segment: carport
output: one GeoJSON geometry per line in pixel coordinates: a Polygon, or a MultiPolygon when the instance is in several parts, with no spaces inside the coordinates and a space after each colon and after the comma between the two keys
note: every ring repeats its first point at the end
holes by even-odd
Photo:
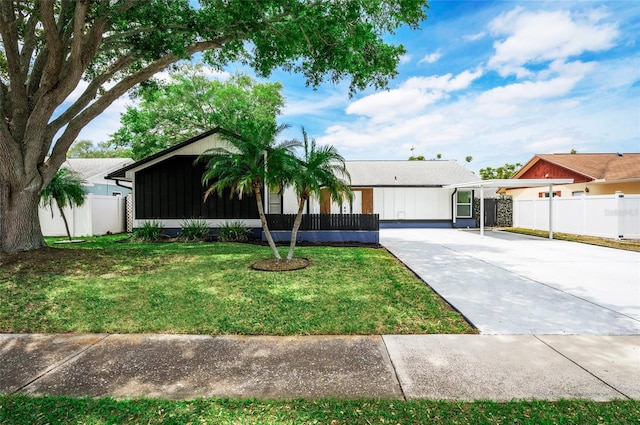
{"type": "Polygon", "coordinates": [[[458,183],[446,186],[444,188],[456,188],[479,189],[480,195],[480,236],[484,237],[484,199],[483,188],[518,188],[541,187],[548,187],[549,191],[549,239],[553,239],[553,184],[558,185],[571,184],[575,181],[572,179],[492,179],[490,180],[484,180],[462,183],[458,183]]]}

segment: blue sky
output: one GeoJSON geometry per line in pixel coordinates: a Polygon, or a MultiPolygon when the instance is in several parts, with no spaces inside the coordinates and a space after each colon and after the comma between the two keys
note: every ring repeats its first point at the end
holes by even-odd
{"type": "MultiPolygon", "coordinates": [[[[287,104],[279,121],[293,126],[283,137],[299,137],[302,124],[319,143],[334,145],[346,159],[407,159],[411,152],[431,158],[455,159],[464,164],[466,155],[474,158],[467,167],[474,171],[487,166],[497,167],[505,163],[526,162],[536,153],[577,152],[640,152],[640,6],[634,1],[435,1],[430,2],[429,16],[418,31],[404,28],[386,38],[389,42],[403,44],[407,50],[399,67],[399,74],[386,91],[367,90],[349,98],[347,84],[326,84],[316,90],[306,87],[302,77],[277,70],[268,80],[283,83],[287,104]]],[[[119,114],[131,101],[123,97],[84,130],[79,137],[97,142],[104,140],[119,127],[119,114]]]]}

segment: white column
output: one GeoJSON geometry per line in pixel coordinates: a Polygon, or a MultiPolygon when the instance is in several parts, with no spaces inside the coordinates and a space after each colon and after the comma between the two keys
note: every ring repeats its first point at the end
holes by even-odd
{"type": "Polygon", "coordinates": [[[549,187],[549,239],[553,240],[553,184],[550,184],[549,187]]]}
{"type": "MultiPolygon", "coordinates": [[[[484,236],[484,205],[483,188],[481,185],[479,189],[480,191],[480,217],[479,221],[480,225],[480,235],[482,239],[484,236]]],[[[473,201],[472,199],[472,203],[473,205],[473,201]]]]}

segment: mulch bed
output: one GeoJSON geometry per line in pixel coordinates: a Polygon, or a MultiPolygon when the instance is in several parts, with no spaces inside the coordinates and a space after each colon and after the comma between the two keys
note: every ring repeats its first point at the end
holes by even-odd
{"type": "Polygon", "coordinates": [[[305,258],[294,258],[290,260],[282,259],[278,260],[274,258],[270,259],[260,260],[253,263],[250,267],[255,270],[264,271],[291,271],[303,269],[310,265],[310,261],[305,258]]]}

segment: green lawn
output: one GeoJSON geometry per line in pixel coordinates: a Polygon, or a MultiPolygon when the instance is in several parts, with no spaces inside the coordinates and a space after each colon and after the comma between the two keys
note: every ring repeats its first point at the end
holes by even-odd
{"type": "Polygon", "coordinates": [[[5,258],[0,266],[0,332],[83,332],[288,335],[351,334],[470,333],[475,331],[460,316],[384,249],[333,247],[301,247],[296,251],[298,256],[310,258],[312,266],[304,270],[274,273],[251,270],[248,266],[254,261],[271,257],[269,247],[248,244],[214,243],[193,244],[173,243],[116,243],[122,236],[92,238],[85,244],[55,245],[46,250],[5,258]]]}
{"type": "Polygon", "coordinates": [[[475,425],[490,424],[570,424],[583,425],[598,424],[637,425],[640,414],[640,401],[618,400],[604,403],[579,400],[551,402],[532,402],[518,401],[506,403],[482,402],[469,403],[432,401],[354,400],[319,400],[267,401],[212,399],[185,401],[146,400],[142,399],[126,400],[54,397],[33,398],[21,396],[0,396],[0,424],[7,424],[191,424],[307,424],[354,425],[363,424],[463,424],[475,425]]]}

